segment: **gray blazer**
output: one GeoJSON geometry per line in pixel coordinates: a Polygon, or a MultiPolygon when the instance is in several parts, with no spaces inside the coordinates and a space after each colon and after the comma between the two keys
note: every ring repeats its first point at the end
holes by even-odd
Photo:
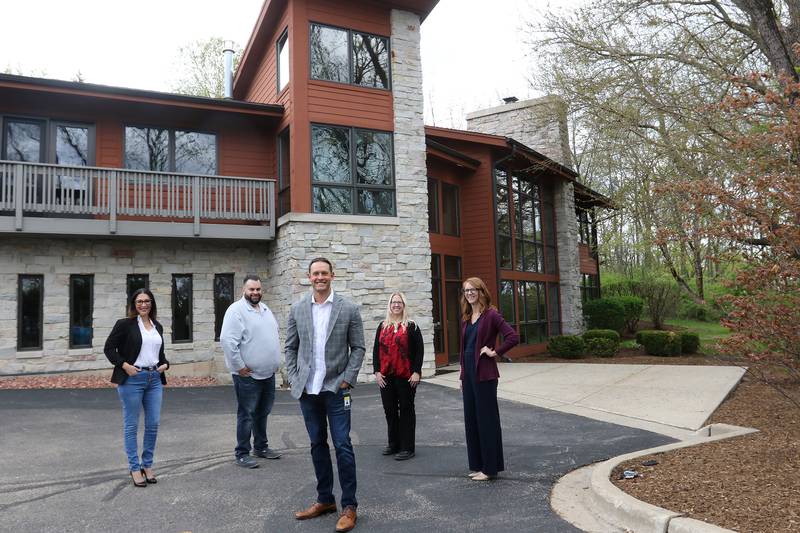
{"type": "MultiPolygon", "coordinates": [[[[358,306],[351,301],[334,292],[325,349],[326,373],[321,390],[336,392],[344,380],[351,385],[355,384],[365,353],[365,345],[362,321],[358,306]]],[[[313,359],[313,341],[314,337],[312,311],[311,292],[291,306],[286,332],[285,351],[286,368],[292,396],[298,400],[303,393],[311,371],[313,359]]]]}

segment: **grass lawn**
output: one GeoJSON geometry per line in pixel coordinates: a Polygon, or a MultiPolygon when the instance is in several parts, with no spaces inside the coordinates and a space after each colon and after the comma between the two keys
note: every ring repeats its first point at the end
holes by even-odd
{"type": "Polygon", "coordinates": [[[687,319],[670,318],[665,321],[667,325],[692,331],[700,335],[701,345],[712,344],[718,340],[729,336],[731,331],[724,327],[717,322],[706,322],[687,319]]]}

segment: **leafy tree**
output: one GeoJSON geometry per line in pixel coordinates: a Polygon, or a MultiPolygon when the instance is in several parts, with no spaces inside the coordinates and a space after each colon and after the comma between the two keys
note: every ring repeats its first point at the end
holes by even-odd
{"type": "MultiPolygon", "coordinates": [[[[178,93],[199,96],[218,98],[224,97],[224,59],[223,50],[227,48],[226,41],[219,37],[212,37],[208,39],[194,41],[179,48],[178,58],[177,78],[172,86],[172,90],[178,93]]],[[[242,55],[242,48],[233,42],[234,58],[233,64],[235,73],[242,55]]]]}

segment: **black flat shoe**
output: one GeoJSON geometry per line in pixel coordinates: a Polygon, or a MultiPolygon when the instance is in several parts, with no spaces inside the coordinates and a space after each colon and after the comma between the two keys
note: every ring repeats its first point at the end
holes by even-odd
{"type": "Polygon", "coordinates": [[[141,472],[145,479],[146,483],[151,484],[155,484],[157,483],[157,479],[154,475],[154,477],[148,477],[144,469],[141,469],[141,472]]]}
{"type": "Polygon", "coordinates": [[[147,485],[147,481],[137,482],[133,476],[133,471],[130,471],[130,475],[134,486],[139,487],[146,487],[147,485]]]}
{"type": "Polygon", "coordinates": [[[407,460],[412,458],[415,456],[415,452],[411,451],[402,451],[395,455],[395,460],[400,461],[407,460]]]}
{"type": "Polygon", "coordinates": [[[382,455],[392,455],[396,454],[398,450],[397,449],[390,446],[386,446],[382,451],[382,455]]]}

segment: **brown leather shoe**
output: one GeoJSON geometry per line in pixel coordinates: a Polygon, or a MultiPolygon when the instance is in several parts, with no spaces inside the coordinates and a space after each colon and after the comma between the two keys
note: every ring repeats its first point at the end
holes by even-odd
{"type": "Polygon", "coordinates": [[[355,527],[357,518],[356,511],[353,507],[347,506],[342,512],[336,524],[335,531],[340,533],[347,532],[351,530],[355,527]]]}
{"type": "Polygon", "coordinates": [[[314,518],[326,514],[336,512],[337,508],[335,503],[327,504],[316,502],[308,508],[302,511],[295,512],[295,518],[298,520],[304,520],[314,518]]]}

